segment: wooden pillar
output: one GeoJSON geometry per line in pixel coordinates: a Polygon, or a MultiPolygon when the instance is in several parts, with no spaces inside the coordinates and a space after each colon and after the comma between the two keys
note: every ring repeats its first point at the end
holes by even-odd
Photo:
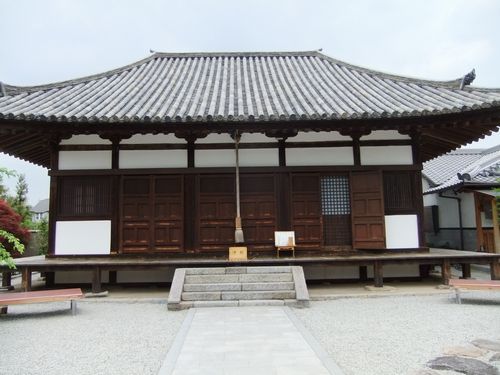
{"type": "Polygon", "coordinates": [[[419,274],[420,278],[425,278],[429,277],[430,269],[430,265],[426,264],[420,264],[419,267],[419,274]]]}
{"type": "Polygon", "coordinates": [[[32,272],[30,267],[25,267],[21,270],[22,274],[22,290],[26,292],[31,290],[32,280],[32,272]]]}
{"type": "Polygon", "coordinates": [[[186,174],[184,177],[184,249],[188,252],[195,252],[198,243],[196,215],[197,209],[197,200],[198,200],[196,184],[196,175],[192,174],[186,174]]]}
{"type": "Polygon", "coordinates": [[[367,267],[368,266],[359,266],[359,275],[360,281],[365,282],[368,280],[367,267]]]}
{"type": "Polygon", "coordinates": [[[286,148],[285,141],[286,143],[286,138],[284,138],[278,140],[278,144],[279,160],[279,166],[281,167],[285,167],[286,165],[286,148]]]}
{"type": "Polygon", "coordinates": [[[114,270],[110,270],[109,273],[109,279],[108,283],[112,285],[116,284],[117,282],[117,271],[114,270]]]}
{"type": "Polygon", "coordinates": [[[55,284],[55,272],[51,271],[47,272],[45,272],[45,286],[48,287],[53,287],[55,284]]]}
{"type": "Polygon", "coordinates": [[[498,211],[496,198],[492,198],[491,202],[492,212],[493,227],[494,241],[494,252],[496,253],[500,253],[500,231],[498,217],[498,211]]]}
{"type": "Polygon", "coordinates": [[[462,271],[462,279],[470,279],[471,277],[471,264],[466,263],[462,263],[461,265],[462,271]]]}
{"type": "Polygon", "coordinates": [[[353,142],[353,154],[354,164],[355,166],[359,166],[361,165],[361,161],[360,144],[361,133],[357,134],[353,134],[351,135],[353,142]]]}
{"type": "Polygon", "coordinates": [[[99,267],[94,267],[93,271],[92,288],[92,293],[100,293],[102,292],[101,283],[101,271],[99,267]]]}
{"type": "Polygon", "coordinates": [[[374,283],[375,287],[383,287],[383,264],[379,261],[375,261],[374,266],[374,283]]]}
{"type": "MultiPolygon", "coordinates": [[[[112,210],[111,227],[111,253],[117,253],[121,252],[119,240],[120,224],[120,177],[119,175],[112,175],[111,203],[112,210]]],[[[119,168],[119,160],[120,144],[121,138],[117,136],[113,137],[109,137],[112,143],[112,168],[113,172],[118,172],[119,168]]]]}
{"type": "Polygon", "coordinates": [[[500,280],[500,260],[496,259],[490,263],[490,266],[491,280],[500,280]]]}
{"type": "Polygon", "coordinates": [[[476,233],[476,239],[477,243],[476,250],[479,251],[483,251],[484,249],[484,242],[482,228],[481,212],[480,210],[481,202],[479,194],[476,192],[474,192],[475,211],[476,233]]]}
{"type": "Polygon", "coordinates": [[[442,270],[442,283],[445,285],[449,285],[449,281],[451,277],[451,267],[450,262],[448,259],[444,259],[442,262],[441,266],[442,270]]]}
{"type": "Polygon", "coordinates": [[[12,278],[11,272],[7,271],[2,273],[2,287],[7,290],[13,290],[11,282],[12,278]]]}

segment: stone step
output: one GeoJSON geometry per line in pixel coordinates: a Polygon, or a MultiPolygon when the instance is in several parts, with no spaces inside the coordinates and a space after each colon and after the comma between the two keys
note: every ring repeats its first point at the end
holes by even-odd
{"type": "Polygon", "coordinates": [[[175,310],[179,310],[193,308],[225,307],[232,307],[261,306],[280,306],[287,305],[289,300],[286,301],[277,299],[275,300],[231,300],[209,301],[182,301],[176,306],[175,310]]]}
{"type": "Polygon", "coordinates": [[[234,292],[229,291],[225,292],[221,292],[221,300],[258,300],[281,299],[295,299],[296,295],[295,291],[246,291],[234,292]]]}
{"type": "Polygon", "coordinates": [[[208,283],[206,284],[185,284],[183,291],[186,292],[201,292],[222,291],[242,291],[242,283],[208,283]]]}
{"type": "Polygon", "coordinates": [[[264,291],[285,290],[294,291],[295,287],[293,282],[269,282],[265,283],[241,283],[241,291],[264,291]]]}
{"type": "Polygon", "coordinates": [[[283,273],[291,273],[291,266],[271,266],[267,267],[261,266],[263,267],[223,267],[201,268],[186,269],[186,275],[192,276],[193,275],[214,275],[237,274],[260,274],[283,273]]]}
{"type": "Polygon", "coordinates": [[[255,273],[251,274],[236,274],[204,275],[186,275],[185,277],[184,284],[205,284],[228,283],[246,283],[279,282],[292,282],[293,278],[292,273],[271,273],[267,274],[263,273],[255,273]]]}
{"type": "Polygon", "coordinates": [[[223,292],[218,291],[220,292],[183,292],[181,295],[181,300],[184,301],[206,301],[221,300],[221,293],[223,292]]]}

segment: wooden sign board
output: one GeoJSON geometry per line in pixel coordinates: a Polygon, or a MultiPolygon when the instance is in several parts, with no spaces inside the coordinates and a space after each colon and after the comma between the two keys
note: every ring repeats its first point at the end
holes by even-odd
{"type": "Polygon", "coordinates": [[[229,250],[229,261],[245,261],[248,259],[247,256],[247,247],[230,247],[229,250]]]}

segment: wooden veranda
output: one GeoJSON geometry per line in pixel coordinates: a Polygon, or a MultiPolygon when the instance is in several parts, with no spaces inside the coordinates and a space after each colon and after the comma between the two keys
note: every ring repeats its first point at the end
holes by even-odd
{"type": "MultiPolygon", "coordinates": [[[[205,257],[191,258],[151,256],[147,257],[99,256],[77,257],[46,257],[42,256],[19,258],[15,260],[17,269],[22,275],[22,289],[26,291],[30,290],[32,273],[36,271],[51,273],[57,271],[93,271],[92,292],[97,293],[102,292],[101,279],[102,271],[135,270],[149,270],[170,267],[176,268],[184,267],[251,266],[292,265],[356,266],[360,267],[360,281],[367,281],[367,267],[373,267],[373,279],[375,287],[382,287],[384,282],[384,265],[402,264],[419,265],[421,278],[426,276],[430,266],[440,266],[442,271],[442,283],[447,285],[451,276],[451,264],[462,264],[462,278],[470,278],[470,264],[481,264],[490,266],[492,280],[500,280],[500,253],[485,253],[444,249],[431,248],[429,252],[384,252],[378,253],[360,252],[355,255],[334,255],[312,256],[301,255],[294,258],[258,257],[238,262],[230,262],[227,258],[219,257],[205,257]]],[[[10,285],[10,270],[4,267],[0,269],[4,274],[3,281],[10,285]]],[[[50,286],[53,281],[49,276],[46,283],[50,286]]],[[[111,275],[109,281],[113,283],[111,275]]]]}

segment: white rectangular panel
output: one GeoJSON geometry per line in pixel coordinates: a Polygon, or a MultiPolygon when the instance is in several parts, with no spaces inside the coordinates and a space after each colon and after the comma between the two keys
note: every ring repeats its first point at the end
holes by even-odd
{"type": "Polygon", "coordinates": [[[361,165],[409,165],[413,164],[412,150],[411,146],[368,146],[366,147],[361,147],[361,165]]]}
{"type": "MultiPolygon", "coordinates": [[[[277,148],[275,149],[240,149],[239,151],[240,167],[265,166],[279,166],[279,152],[277,148]]],[[[234,155],[235,151],[231,150],[234,155]]]]}
{"type": "Polygon", "coordinates": [[[213,134],[209,134],[204,138],[197,139],[196,142],[197,144],[216,143],[234,143],[234,141],[229,134],[225,133],[221,134],[215,134],[211,133],[213,134]]]}
{"type": "Polygon", "coordinates": [[[99,220],[95,221],[56,221],[56,228],[55,255],[96,255],[109,254],[111,245],[111,221],[107,220],[99,220]]]}
{"type": "Polygon", "coordinates": [[[149,168],[187,168],[187,150],[121,150],[119,156],[119,168],[122,169],[149,168]]]}
{"type": "Polygon", "coordinates": [[[352,148],[350,147],[325,147],[321,148],[286,148],[286,166],[312,166],[329,165],[333,166],[340,165],[353,165],[354,163],[352,148]]]}
{"type": "Polygon", "coordinates": [[[59,151],[59,170],[74,170],[105,169],[111,169],[111,151],[59,151]]]}
{"type": "Polygon", "coordinates": [[[230,149],[228,150],[195,150],[195,167],[235,167],[235,151],[230,149]]]}
{"type": "Polygon", "coordinates": [[[388,249],[419,248],[419,245],[417,215],[385,215],[386,245],[388,249]]]}

